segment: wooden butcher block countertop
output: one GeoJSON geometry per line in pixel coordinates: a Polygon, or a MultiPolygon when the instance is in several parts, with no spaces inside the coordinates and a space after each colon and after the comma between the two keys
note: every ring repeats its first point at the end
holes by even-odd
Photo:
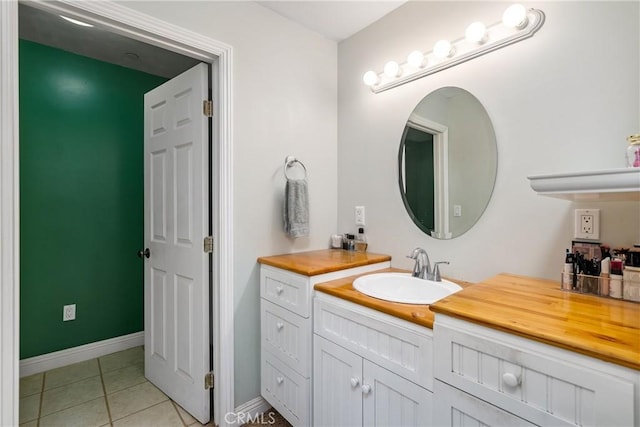
{"type": "MultiPolygon", "coordinates": [[[[434,313],[429,310],[429,305],[418,305],[392,302],[370,297],[356,290],[352,285],[356,278],[364,275],[377,273],[396,272],[409,273],[409,271],[393,268],[389,268],[374,272],[342,278],[328,282],[319,283],[314,286],[315,290],[388,314],[428,328],[433,328],[434,313]]],[[[463,288],[472,284],[447,278],[463,287],[463,288]]]]}
{"type": "Polygon", "coordinates": [[[562,291],[558,282],[503,273],[441,300],[430,307],[433,311],[573,351],[640,371],[640,304],[631,302],[562,291]]]}
{"type": "Polygon", "coordinates": [[[258,258],[259,263],[283,269],[307,276],[313,276],[326,273],[383,262],[391,260],[391,256],[387,255],[364,252],[358,252],[339,249],[327,249],[321,250],[303,252],[263,257],[258,258]]]}

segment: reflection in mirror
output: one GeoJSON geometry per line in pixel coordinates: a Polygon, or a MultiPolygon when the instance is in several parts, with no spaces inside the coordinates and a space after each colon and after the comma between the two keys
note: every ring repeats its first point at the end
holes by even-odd
{"type": "Polygon", "coordinates": [[[481,103],[466,90],[455,87],[446,87],[437,90],[426,96],[414,109],[407,122],[402,136],[398,157],[399,179],[400,190],[404,204],[410,217],[421,230],[435,238],[448,239],[462,235],[474,225],[483,213],[490,199],[495,182],[497,166],[497,149],[494,130],[490,118],[481,103]]]}

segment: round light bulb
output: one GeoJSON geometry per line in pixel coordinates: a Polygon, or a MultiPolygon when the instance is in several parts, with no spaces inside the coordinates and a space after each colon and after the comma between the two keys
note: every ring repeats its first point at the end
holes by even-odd
{"type": "Polygon", "coordinates": [[[470,42],[475,43],[481,44],[485,42],[487,38],[487,33],[486,26],[481,22],[474,22],[468,26],[465,32],[465,36],[466,40],[470,42]]]}
{"type": "Polygon", "coordinates": [[[373,71],[367,71],[363,76],[363,82],[368,86],[372,86],[378,83],[379,82],[379,78],[377,74],[373,71]]]}
{"type": "Polygon", "coordinates": [[[392,78],[397,77],[399,77],[401,73],[401,69],[398,63],[394,61],[390,61],[385,64],[384,69],[384,74],[388,77],[392,78]]]}
{"type": "Polygon", "coordinates": [[[424,67],[425,63],[425,58],[423,53],[417,50],[410,53],[407,58],[407,63],[411,66],[415,68],[420,68],[424,67]]]}
{"type": "Polygon", "coordinates": [[[506,9],[503,15],[502,21],[505,26],[511,28],[521,29],[526,26],[528,22],[526,9],[523,5],[519,4],[513,4],[506,9]]]}
{"type": "Polygon", "coordinates": [[[436,57],[441,58],[446,58],[452,56],[454,52],[453,48],[450,42],[446,40],[440,40],[434,45],[433,52],[436,57]]]}

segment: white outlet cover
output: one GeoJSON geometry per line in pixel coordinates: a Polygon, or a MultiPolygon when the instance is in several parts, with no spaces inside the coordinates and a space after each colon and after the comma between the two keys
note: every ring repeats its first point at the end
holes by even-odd
{"type": "Polygon", "coordinates": [[[66,321],[75,320],[76,316],[76,305],[74,304],[70,304],[72,305],[67,305],[63,306],[63,321],[66,321]]]}
{"type": "Polygon", "coordinates": [[[599,240],[600,236],[600,209],[575,209],[574,232],[574,238],[578,239],[595,240],[599,240]],[[592,232],[590,233],[583,231],[581,226],[582,224],[582,220],[584,216],[592,217],[592,232]]]}
{"type": "Polygon", "coordinates": [[[365,207],[363,206],[355,206],[355,224],[363,226],[366,225],[365,222],[365,207]]]}

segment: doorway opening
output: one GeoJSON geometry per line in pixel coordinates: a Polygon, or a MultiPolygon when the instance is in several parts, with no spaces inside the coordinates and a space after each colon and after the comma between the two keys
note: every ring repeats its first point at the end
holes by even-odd
{"type": "MultiPolygon", "coordinates": [[[[227,340],[233,336],[232,249],[232,210],[231,89],[231,48],[219,42],[165,23],[116,4],[77,4],[71,5],[54,2],[38,3],[29,4],[50,13],[66,15],[101,27],[115,33],[190,57],[198,61],[212,64],[211,78],[214,103],[216,112],[211,159],[216,171],[211,178],[210,186],[215,208],[213,233],[216,238],[213,257],[213,293],[210,298],[214,314],[212,335],[213,335],[215,383],[214,420],[218,424],[224,424],[222,414],[233,411],[233,346],[220,345],[221,330],[227,340]]],[[[19,329],[18,308],[19,281],[15,272],[10,276],[3,275],[3,284],[13,284],[8,290],[3,287],[3,298],[8,294],[14,302],[5,313],[12,314],[12,322],[3,321],[2,345],[13,358],[2,358],[2,373],[14,379],[2,391],[3,408],[9,408],[8,423],[17,423],[18,394],[17,379],[19,375],[17,340],[6,333],[9,325],[13,331],[13,337],[17,337],[19,329]]],[[[0,24],[6,29],[3,33],[1,71],[3,90],[7,87],[6,82],[11,82],[17,87],[17,77],[11,64],[17,63],[18,37],[16,24],[18,12],[17,2],[10,2],[0,12],[0,24]]],[[[18,265],[19,255],[18,251],[19,233],[16,214],[19,195],[9,194],[3,189],[2,196],[3,233],[8,230],[14,236],[12,253],[13,265],[18,265]]],[[[17,121],[2,114],[2,127],[11,131],[2,133],[2,147],[5,152],[18,152],[17,121]]],[[[11,158],[4,157],[1,164],[17,171],[18,155],[11,158]]],[[[18,104],[16,91],[8,91],[7,101],[17,110],[18,104]]],[[[14,172],[11,182],[18,183],[19,177],[14,172]]],[[[7,251],[2,251],[3,261],[7,259],[7,251]]]]}

